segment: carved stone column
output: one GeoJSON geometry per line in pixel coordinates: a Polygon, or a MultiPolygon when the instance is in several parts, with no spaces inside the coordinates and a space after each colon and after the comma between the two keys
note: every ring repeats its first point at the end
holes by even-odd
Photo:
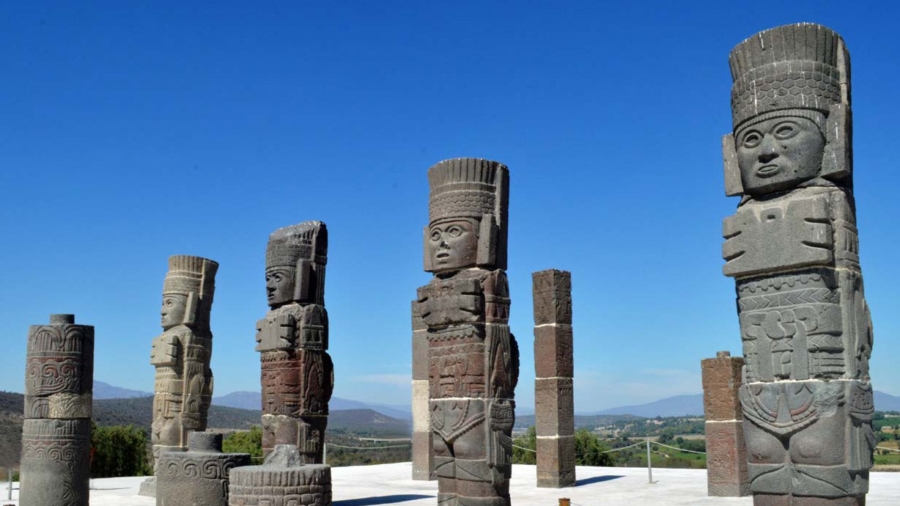
{"type": "Polygon", "coordinates": [[[264,455],[270,453],[277,444],[291,444],[297,447],[303,464],[322,463],[329,402],[333,389],[333,365],[328,352],[328,317],[324,302],[325,270],[327,259],[327,229],[323,222],[309,221],[276,230],[270,236],[266,252],[266,286],[268,303],[271,309],[257,324],[256,349],[261,355],[262,417],[264,455]]]}
{"type": "Polygon", "coordinates": [[[20,506],[35,506],[60,505],[85,506],[89,504],[90,454],[90,428],[92,400],[94,345],[94,326],[75,324],[74,314],[56,314],[50,316],[49,325],[31,326],[29,330],[26,363],[25,407],[22,448],[20,498],[20,506]]]}
{"type": "Polygon", "coordinates": [[[429,224],[425,229],[425,270],[434,274],[432,282],[418,289],[418,311],[427,329],[431,421],[435,470],[438,480],[438,504],[445,505],[507,506],[509,502],[509,481],[511,470],[511,432],[514,421],[514,391],[518,378],[518,346],[507,325],[510,305],[507,279],[505,274],[508,200],[508,168],[497,162],[471,158],[461,158],[441,162],[430,168],[428,174],[431,191],[429,205],[429,224]]]}
{"type": "Polygon", "coordinates": [[[552,269],[533,273],[534,334],[535,383],[537,454],[537,487],[556,488],[574,486],[576,482],[575,467],[574,411],[573,388],[573,342],[571,288],[571,276],[569,272],[552,269]]]}
{"type": "Polygon", "coordinates": [[[749,480],[747,468],[747,458],[743,433],[743,417],[738,393],[741,385],[741,372],[744,362],[742,358],[731,357],[729,351],[720,351],[715,358],[701,360],[705,423],[708,486],[708,496],[749,496],[749,480]]]}
{"type": "Polygon", "coordinates": [[[845,506],[864,505],[875,441],[870,420],[874,410],[868,363],[873,341],[870,314],[864,296],[853,198],[849,55],[841,37],[829,28],[813,24],[796,24],[763,31],[738,44],[731,53],[733,132],[723,139],[727,194],[742,197],[736,213],[724,220],[723,274],[735,278],[744,359],[743,384],[740,390],[751,492],[756,506],[832,504],[845,506]]]}
{"type": "MultiPolygon", "coordinates": [[[[156,461],[163,452],[187,451],[189,431],[205,431],[213,389],[213,376],[210,366],[212,347],[212,336],[210,321],[218,263],[202,257],[175,254],[168,259],[168,271],[164,280],[161,314],[162,334],[153,339],[150,362],[156,368],[151,433],[155,476],[157,470],[156,461]]],[[[156,496],[156,480],[153,476],[141,484],[140,495],[156,496]]]]}

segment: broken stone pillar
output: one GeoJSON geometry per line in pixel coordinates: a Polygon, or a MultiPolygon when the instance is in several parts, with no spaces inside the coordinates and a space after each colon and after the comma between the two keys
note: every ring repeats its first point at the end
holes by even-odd
{"type": "Polygon", "coordinates": [[[279,444],[288,444],[297,446],[302,464],[322,464],[329,403],[333,389],[333,364],[328,352],[328,316],[324,304],[325,269],[327,260],[327,230],[324,222],[308,221],[279,229],[271,234],[266,249],[266,287],[268,303],[271,309],[257,324],[256,350],[260,352],[261,366],[263,450],[266,456],[279,444]]]}
{"type": "Polygon", "coordinates": [[[419,314],[417,301],[412,302],[412,323],[413,331],[412,403],[413,426],[412,443],[412,479],[417,480],[431,480],[436,478],[434,474],[433,445],[429,405],[429,380],[427,326],[419,314]]]}
{"type": "Polygon", "coordinates": [[[187,451],[162,452],[158,461],[157,491],[156,502],[157,506],[228,506],[229,472],[234,468],[251,465],[250,454],[240,453],[222,453],[222,434],[203,432],[190,432],[187,451]]]}
{"type": "MultiPolygon", "coordinates": [[[[175,254],[168,259],[168,271],[164,280],[161,314],[162,334],[153,339],[150,362],[156,368],[151,433],[154,463],[162,452],[187,451],[189,431],[205,431],[213,389],[213,376],[210,367],[213,338],[210,327],[210,314],[213,301],[218,263],[202,257],[175,254]]],[[[155,496],[155,478],[150,478],[141,484],[141,495],[155,496]]]]}
{"type": "Polygon", "coordinates": [[[90,431],[92,400],[94,345],[94,326],[75,324],[74,314],[53,314],[48,325],[31,326],[28,335],[26,363],[25,406],[22,445],[20,496],[19,505],[24,506],[39,506],[56,505],[87,506],[89,501],[90,455],[91,448],[90,431]]]}
{"type": "Polygon", "coordinates": [[[497,162],[472,158],[460,158],[440,162],[428,170],[430,188],[429,223],[424,232],[424,270],[435,274],[430,283],[417,289],[418,312],[425,324],[428,344],[429,392],[435,470],[438,480],[438,504],[447,505],[508,506],[512,445],[511,433],[514,421],[514,391],[518,378],[518,347],[508,325],[510,299],[506,274],[506,260],[508,197],[508,168],[497,162]]]}
{"type": "Polygon", "coordinates": [[[556,488],[574,486],[576,482],[575,467],[574,411],[573,388],[573,346],[571,284],[570,272],[552,269],[533,273],[534,332],[536,435],[537,487],[556,488]]]}
{"type": "Polygon", "coordinates": [[[742,358],[731,357],[729,351],[720,351],[715,358],[703,359],[701,363],[705,420],[708,486],[708,496],[749,496],[749,480],[747,468],[747,458],[743,433],[743,417],[738,393],[741,385],[741,372],[744,362],[742,358]]]}
{"type": "Polygon", "coordinates": [[[330,506],[332,502],[330,466],[318,464],[303,464],[305,458],[294,445],[277,445],[261,466],[249,466],[233,469],[230,474],[229,495],[229,506],[330,506]]]}
{"type": "Polygon", "coordinates": [[[873,398],[868,366],[873,337],[860,266],[852,180],[849,54],[841,37],[828,28],[813,24],[796,24],[763,31],[738,44],[731,53],[733,132],[723,139],[727,194],[741,197],[736,214],[724,219],[723,274],[735,278],[744,359],[743,384],[740,389],[751,491],[756,505],[864,505],[875,442],[872,428],[873,398]]]}

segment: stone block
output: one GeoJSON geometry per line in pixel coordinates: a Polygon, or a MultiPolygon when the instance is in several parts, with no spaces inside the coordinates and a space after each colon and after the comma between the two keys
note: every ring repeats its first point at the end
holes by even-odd
{"type": "Polygon", "coordinates": [[[726,356],[722,356],[715,358],[704,359],[701,363],[705,419],[709,421],[716,421],[739,420],[743,418],[738,393],[741,383],[741,372],[744,362],[743,358],[726,356]]]}
{"type": "Polygon", "coordinates": [[[547,378],[535,380],[535,395],[536,431],[538,436],[568,436],[574,434],[573,380],[569,378],[547,378]]]}
{"type": "Polygon", "coordinates": [[[51,315],[49,325],[36,325],[29,328],[26,356],[25,406],[25,418],[55,418],[60,419],[91,418],[94,341],[94,327],[75,324],[73,315],[51,315]]]}
{"type": "Polygon", "coordinates": [[[575,445],[574,436],[562,436],[558,437],[538,437],[536,442],[537,458],[537,486],[543,488],[558,488],[575,486],[576,482],[575,465],[575,445]]]}
{"type": "Polygon", "coordinates": [[[725,218],[723,226],[723,235],[725,239],[722,250],[726,264],[722,267],[725,276],[738,277],[807,266],[821,266],[832,265],[834,258],[834,239],[832,226],[829,221],[831,204],[825,195],[818,195],[810,198],[796,198],[769,203],[765,201],[742,206],[735,215],[725,218]]]}
{"type": "Polygon", "coordinates": [[[413,448],[412,459],[412,466],[413,470],[412,475],[412,480],[432,480],[436,479],[434,468],[434,461],[432,437],[433,437],[430,427],[428,431],[414,431],[412,435],[412,444],[413,448]]]}
{"type": "Polygon", "coordinates": [[[534,328],[535,338],[534,344],[535,372],[536,378],[573,377],[573,333],[571,325],[563,324],[538,326],[534,328]]]}
{"type": "Polygon", "coordinates": [[[745,496],[750,494],[750,490],[746,449],[744,441],[742,420],[723,422],[713,422],[707,421],[705,425],[707,460],[708,492],[710,496],[745,496]]]}
{"type": "Polygon", "coordinates": [[[234,469],[243,466],[248,466],[251,462],[249,454],[233,453],[222,453],[222,435],[203,432],[192,432],[189,436],[188,452],[162,452],[159,459],[157,475],[156,490],[157,506],[228,506],[229,473],[234,469]]]}
{"type": "Polygon", "coordinates": [[[320,464],[304,465],[296,448],[291,445],[279,445],[261,466],[247,466],[234,469],[230,472],[229,495],[229,506],[330,506],[332,502],[330,466],[320,464]]]}
{"type": "Polygon", "coordinates": [[[571,277],[570,272],[551,269],[532,273],[534,319],[536,326],[553,323],[572,324],[571,277]]]}

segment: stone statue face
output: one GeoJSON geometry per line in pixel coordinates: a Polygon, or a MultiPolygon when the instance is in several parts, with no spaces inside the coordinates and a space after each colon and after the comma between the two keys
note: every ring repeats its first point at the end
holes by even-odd
{"type": "Polygon", "coordinates": [[[432,260],[435,272],[458,270],[476,265],[477,256],[478,230],[477,221],[472,219],[455,219],[441,222],[431,225],[429,236],[426,242],[426,252],[432,260]]]}
{"type": "Polygon", "coordinates": [[[275,267],[266,270],[266,285],[268,305],[273,308],[280,306],[292,301],[294,293],[294,285],[295,269],[288,267],[275,267]]]}
{"type": "Polygon", "coordinates": [[[185,320],[185,314],[187,302],[187,295],[181,294],[164,294],[161,311],[161,325],[163,329],[167,330],[175,326],[183,324],[185,320]]]}
{"type": "Polygon", "coordinates": [[[817,176],[821,167],[825,143],[825,139],[816,124],[807,118],[797,117],[777,117],[755,124],[742,131],[736,140],[738,160],[744,192],[751,195],[788,189],[817,176]]]}

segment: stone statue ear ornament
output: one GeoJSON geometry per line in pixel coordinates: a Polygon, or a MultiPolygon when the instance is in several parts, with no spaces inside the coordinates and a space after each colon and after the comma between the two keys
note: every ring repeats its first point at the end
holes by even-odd
{"type": "MultiPolygon", "coordinates": [[[[423,247],[423,263],[425,272],[434,272],[434,265],[433,260],[428,247],[423,247]]],[[[430,235],[431,225],[429,224],[424,227],[423,232],[423,244],[426,245],[428,244],[430,235]]]]}
{"type": "Polygon", "coordinates": [[[493,268],[496,263],[498,245],[497,240],[499,233],[498,227],[495,221],[493,213],[483,215],[479,225],[476,260],[476,265],[486,267],[493,268]]]}
{"type": "Polygon", "coordinates": [[[829,113],[826,121],[824,134],[826,142],[820,175],[825,178],[837,182],[846,179],[849,187],[851,181],[847,180],[852,174],[852,113],[848,105],[840,103],[830,106],[829,113]]]}
{"type": "Polygon", "coordinates": [[[190,327],[196,324],[198,308],[198,298],[197,293],[192,291],[187,294],[186,303],[185,301],[184,319],[183,324],[190,327]]]}
{"type": "Polygon", "coordinates": [[[310,301],[311,297],[310,291],[311,279],[314,274],[311,260],[301,258],[296,262],[293,300],[299,302],[305,302],[310,301]]]}
{"type": "Polygon", "coordinates": [[[722,144],[724,171],[725,192],[726,196],[739,196],[743,195],[743,189],[735,144],[735,139],[733,134],[727,134],[722,137],[722,144]]]}

